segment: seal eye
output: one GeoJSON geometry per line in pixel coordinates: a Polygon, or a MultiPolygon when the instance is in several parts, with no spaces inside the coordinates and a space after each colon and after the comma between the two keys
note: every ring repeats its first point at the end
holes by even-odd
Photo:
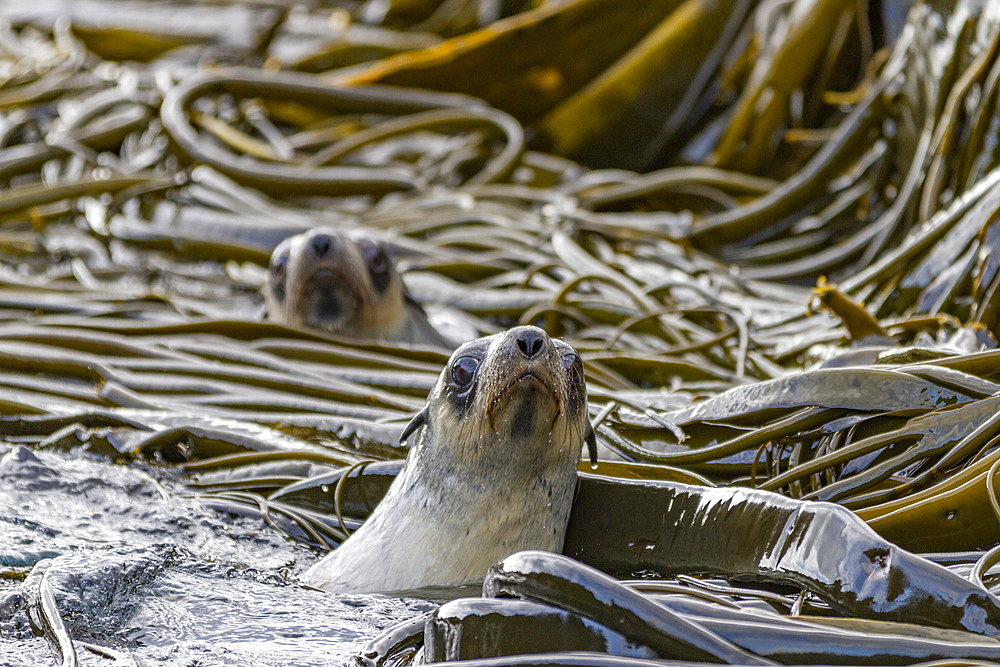
{"type": "Polygon", "coordinates": [[[576,381],[583,377],[583,365],[582,360],[579,355],[573,352],[569,352],[562,355],[563,364],[565,369],[573,380],[576,381]]]}
{"type": "Polygon", "coordinates": [[[464,388],[471,384],[475,376],[475,373],[481,362],[476,358],[471,356],[464,356],[457,359],[454,363],[452,369],[452,379],[456,386],[460,388],[464,388]]]}
{"type": "Polygon", "coordinates": [[[373,285],[379,292],[384,292],[388,286],[390,281],[389,260],[384,248],[381,244],[371,243],[365,243],[362,247],[362,253],[369,270],[373,285]]]}

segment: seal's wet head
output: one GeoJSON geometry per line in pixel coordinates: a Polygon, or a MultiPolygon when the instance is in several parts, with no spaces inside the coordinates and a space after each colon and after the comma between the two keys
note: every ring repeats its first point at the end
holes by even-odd
{"type": "Polygon", "coordinates": [[[590,432],[586,411],[586,390],[581,359],[573,348],[564,342],[549,338],[545,332],[535,327],[518,327],[505,332],[466,343],[455,352],[428,400],[426,419],[431,429],[462,433],[463,460],[501,455],[516,459],[523,457],[537,462],[555,459],[575,461],[582,443],[590,432]],[[573,443],[577,446],[539,447],[539,442],[573,443]]]}

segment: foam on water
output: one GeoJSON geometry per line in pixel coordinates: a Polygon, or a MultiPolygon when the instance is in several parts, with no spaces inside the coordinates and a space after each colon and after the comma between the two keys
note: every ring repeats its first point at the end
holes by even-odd
{"type": "MultiPolygon", "coordinates": [[[[13,569],[45,568],[66,626],[76,641],[81,664],[108,665],[115,662],[91,653],[82,644],[90,643],[121,652],[121,664],[222,665],[340,665],[381,629],[433,607],[431,602],[368,595],[334,596],[300,587],[297,577],[321,555],[268,529],[259,520],[218,513],[186,494],[169,471],[112,464],[78,456],[2,444],[0,463],[0,565],[13,569]]],[[[44,639],[34,636],[28,623],[23,594],[32,581],[0,580],[0,666],[50,664],[53,657],[44,639]]]]}

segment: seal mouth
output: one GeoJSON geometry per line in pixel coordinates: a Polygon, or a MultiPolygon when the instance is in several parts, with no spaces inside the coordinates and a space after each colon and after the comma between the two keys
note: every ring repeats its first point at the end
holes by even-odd
{"type": "Polygon", "coordinates": [[[516,387],[523,387],[546,392],[552,395],[553,398],[558,397],[558,392],[548,379],[531,371],[525,371],[503,387],[494,402],[498,401],[506,394],[516,387]]]}
{"type": "Polygon", "coordinates": [[[521,375],[514,383],[529,383],[538,384],[549,389],[555,393],[553,389],[541,378],[529,371],[521,375]]]}
{"type": "Polygon", "coordinates": [[[540,425],[541,412],[547,409],[551,410],[551,418],[543,421],[550,426],[555,422],[561,412],[559,397],[559,393],[548,378],[541,374],[527,370],[508,382],[497,392],[487,408],[487,413],[496,430],[498,420],[507,422],[513,434],[522,434],[540,425]]]}
{"type": "Polygon", "coordinates": [[[307,274],[306,279],[308,283],[316,282],[341,283],[346,286],[350,284],[349,280],[341,271],[329,266],[320,266],[307,274]]]}

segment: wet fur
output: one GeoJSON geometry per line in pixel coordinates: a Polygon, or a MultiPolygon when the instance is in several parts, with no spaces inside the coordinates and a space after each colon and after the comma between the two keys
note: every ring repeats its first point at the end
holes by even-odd
{"type": "Polygon", "coordinates": [[[561,551],[577,478],[576,469],[582,444],[588,432],[585,385],[571,379],[562,362],[562,352],[572,349],[549,339],[538,363],[531,363],[513,349],[517,329],[469,343],[454,353],[417,420],[414,443],[403,469],[369,520],[348,540],[305,573],[305,584],[333,592],[376,592],[452,583],[482,576],[491,564],[522,548],[561,551]],[[472,351],[484,354],[471,389],[457,392],[449,378],[454,360],[472,351]],[[532,380],[517,381],[528,367],[548,389],[532,380]]]}

